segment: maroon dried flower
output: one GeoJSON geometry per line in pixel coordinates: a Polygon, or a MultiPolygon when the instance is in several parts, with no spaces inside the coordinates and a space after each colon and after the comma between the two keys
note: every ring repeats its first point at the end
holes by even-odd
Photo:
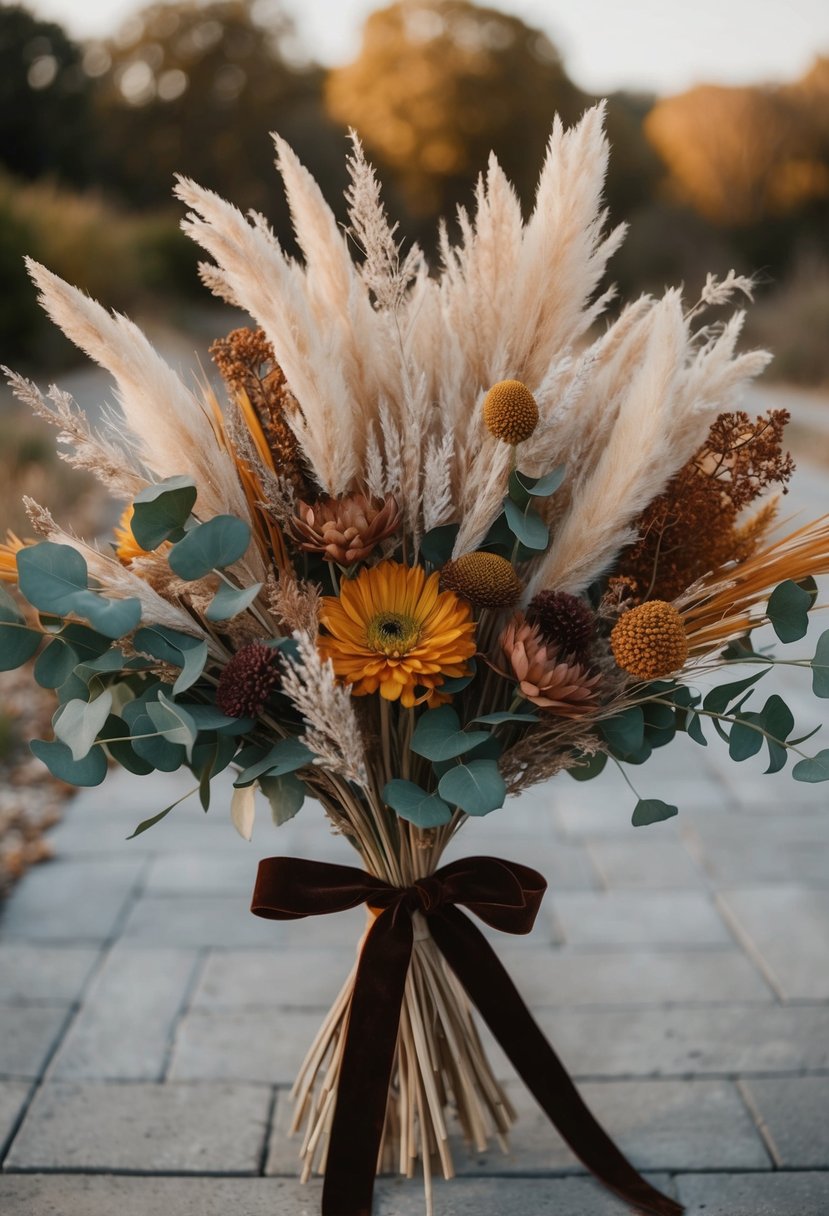
{"type": "Polygon", "coordinates": [[[582,660],[594,636],[595,622],[594,614],[584,600],[566,592],[546,590],[536,594],[528,606],[527,621],[537,626],[545,642],[563,654],[582,660]]]}
{"type": "Polygon", "coordinates": [[[276,651],[262,642],[252,642],[240,649],[226,665],[220,677],[216,694],[216,706],[225,715],[236,718],[257,717],[263,710],[270,694],[280,678],[276,651]]]}

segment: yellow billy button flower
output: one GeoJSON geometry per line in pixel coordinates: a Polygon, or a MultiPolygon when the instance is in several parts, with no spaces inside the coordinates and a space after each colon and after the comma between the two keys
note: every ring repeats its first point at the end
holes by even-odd
{"type": "Polygon", "coordinates": [[[470,606],[450,591],[440,591],[438,572],[427,577],[422,569],[386,560],[341,583],[339,597],[323,597],[321,621],[327,632],[318,639],[320,654],[332,662],[336,676],[351,687],[352,694],[360,696],[377,692],[388,701],[400,700],[405,707],[439,698],[438,690],[445,679],[468,675],[468,663],[477,649],[470,606]]]}
{"type": "Polygon", "coordinates": [[[483,404],[483,416],[486,427],[494,437],[514,446],[527,439],[534,432],[539,420],[539,413],[536,401],[532,393],[522,382],[515,380],[505,380],[497,383],[488,391],[483,404]]]}
{"type": "Polygon", "coordinates": [[[637,679],[648,680],[663,678],[681,669],[688,657],[688,643],[681,616],[672,604],[659,600],[651,600],[631,609],[620,618],[611,632],[610,641],[614,657],[619,667],[637,679]]]}

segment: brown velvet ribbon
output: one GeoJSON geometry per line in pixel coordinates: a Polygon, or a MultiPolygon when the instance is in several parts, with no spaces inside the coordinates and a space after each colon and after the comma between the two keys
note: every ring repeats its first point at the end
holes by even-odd
{"type": "Polygon", "coordinates": [[[423,912],[434,940],[528,1088],[577,1157],[605,1185],[640,1212],[658,1216],[679,1216],[683,1207],[655,1189],[637,1173],[588,1110],[565,1069],[532,1016],[486,938],[457,905],[462,905],[490,926],[515,935],[531,932],[546,886],[543,876],[526,866],[482,855],[451,863],[402,890],[356,868],[293,858],[273,858],[260,861],[252,906],[255,915],[284,921],[345,910],[365,903],[378,913],[366,936],[358,964],[329,1144],[321,1216],[371,1216],[373,1191],[406,979],[413,947],[413,913],[423,912]]]}

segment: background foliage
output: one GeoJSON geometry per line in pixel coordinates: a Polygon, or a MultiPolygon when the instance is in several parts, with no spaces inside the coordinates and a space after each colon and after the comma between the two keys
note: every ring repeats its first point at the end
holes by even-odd
{"type": "MultiPolygon", "coordinates": [[[[468,200],[493,148],[528,206],[554,112],[570,122],[593,100],[576,87],[548,36],[514,16],[463,0],[399,0],[370,14],[355,61],[328,72],[301,56],[291,21],[278,0],[181,0],[146,6],[106,41],[78,45],[56,24],[39,20],[16,4],[0,4],[0,267],[5,290],[0,305],[2,360],[20,365],[58,365],[70,355],[42,321],[20,264],[25,250],[116,307],[137,310],[206,302],[195,273],[196,256],[178,230],[180,210],[170,202],[173,173],[182,171],[246,207],[264,211],[287,246],[292,242],[290,220],[277,183],[268,131],[280,130],[335,202],[342,196],[346,130],[356,126],[377,166],[402,232],[434,250],[438,217],[468,200]]],[[[609,96],[608,128],[613,147],[607,196],[612,221],[630,220],[631,233],[613,268],[625,295],[682,278],[693,295],[707,270],[758,273],[765,281],[752,337],[775,343],[780,374],[809,383],[829,382],[828,344],[817,340],[829,296],[829,58],[823,58],[800,79],[779,87],[701,86],[665,99],[621,93],[609,96]]]]}

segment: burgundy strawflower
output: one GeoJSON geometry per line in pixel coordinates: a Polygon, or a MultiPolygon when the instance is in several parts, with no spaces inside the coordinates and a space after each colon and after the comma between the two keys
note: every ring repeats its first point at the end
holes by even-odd
{"type": "Polygon", "coordinates": [[[220,677],[216,694],[216,706],[225,715],[238,718],[257,717],[263,710],[270,694],[280,677],[276,650],[259,641],[246,644],[229,660],[220,677]]]}
{"type": "Polygon", "coordinates": [[[594,635],[595,625],[594,614],[584,600],[566,592],[546,590],[536,594],[527,608],[527,621],[537,626],[545,642],[563,654],[583,660],[594,635]]]}

